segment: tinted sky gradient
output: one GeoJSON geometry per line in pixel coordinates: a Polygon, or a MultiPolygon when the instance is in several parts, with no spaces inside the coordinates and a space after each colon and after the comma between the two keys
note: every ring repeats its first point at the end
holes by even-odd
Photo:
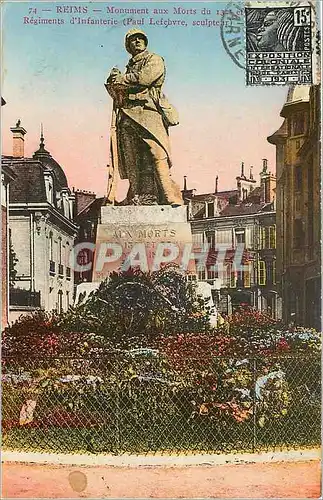
{"type": "MultiPolygon", "coordinates": [[[[123,40],[127,29],[121,24],[113,27],[86,25],[70,25],[70,14],[55,14],[55,7],[64,3],[35,3],[5,2],[3,9],[3,62],[2,94],[8,103],[2,108],[3,154],[11,154],[12,149],[10,128],[20,117],[22,125],[27,130],[25,152],[28,157],[38,148],[40,123],[44,126],[46,148],[65,169],[70,185],[104,194],[106,182],[106,165],[109,161],[109,132],[111,109],[111,100],[103,86],[110,69],[114,64],[123,69],[129,57],[124,48],[123,40]],[[44,17],[65,19],[65,25],[39,25],[23,24],[23,16],[38,18],[40,14],[44,17]],[[29,8],[37,8],[37,14],[28,14],[29,8]],[[43,12],[39,9],[51,9],[53,12],[43,12]]],[[[261,158],[268,157],[272,171],[274,167],[274,149],[265,139],[278,128],[282,121],[279,114],[287,92],[287,88],[246,88],[244,71],[233,62],[222,45],[219,27],[159,27],[145,25],[144,29],[149,37],[149,49],[165,57],[167,69],[165,92],[180,114],[181,124],[171,129],[173,161],[173,176],[182,185],[183,175],[187,175],[189,187],[195,187],[200,192],[213,191],[215,175],[219,175],[219,189],[226,189],[235,186],[235,176],[239,174],[241,161],[248,167],[254,164],[254,174],[258,174],[261,168],[261,158]]],[[[204,17],[211,19],[220,19],[214,11],[226,8],[223,2],[202,3],[163,2],[153,3],[129,2],[73,3],[77,6],[91,5],[91,12],[73,16],[113,18],[106,14],[93,14],[92,9],[105,9],[107,5],[126,8],[136,7],[167,8],[171,11],[173,6],[200,10],[204,7],[210,8],[213,14],[204,17]]],[[[173,19],[203,19],[202,15],[180,16],[171,14],[162,17],[173,19]]],[[[127,181],[122,181],[120,191],[122,195],[127,181]]],[[[126,16],[114,16],[119,22],[126,16]]]]}

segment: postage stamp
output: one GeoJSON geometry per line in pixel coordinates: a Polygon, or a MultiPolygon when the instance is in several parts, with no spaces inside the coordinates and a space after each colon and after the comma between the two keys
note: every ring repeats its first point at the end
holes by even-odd
{"type": "Polygon", "coordinates": [[[314,83],[315,71],[315,49],[312,42],[312,32],[315,28],[314,15],[311,5],[292,7],[267,7],[245,8],[246,47],[246,85],[308,85],[314,83]]]}
{"type": "Polygon", "coordinates": [[[227,498],[320,498],[319,448],[321,441],[321,155],[320,86],[315,84],[319,60],[316,35],[320,41],[318,10],[322,0],[0,0],[1,190],[1,388],[3,498],[227,498]],[[196,474],[189,474],[187,466],[195,466],[196,474]]]}

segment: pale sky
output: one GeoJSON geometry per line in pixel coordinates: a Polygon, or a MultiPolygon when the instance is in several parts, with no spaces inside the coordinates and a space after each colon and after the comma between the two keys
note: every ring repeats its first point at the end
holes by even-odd
{"type": "MultiPolygon", "coordinates": [[[[239,173],[242,160],[246,170],[254,165],[254,175],[259,176],[262,158],[268,157],[270,168],[274,172],[275,149],[266,140],[282,123],[280,113],[288,88],[246,88],[244,71],[233,62],[222,45],[219,27],[191,26],[193,20],[220,19],[216,11],[224,9],[227,4],[222,2],[157,2],[143,3],[137,2],[80,2],[69,5],[88,6],[88,12],[81,14],[56,13],[57,6],[68,5],[57,2],[3,2],[3,64],[2,95],[8,103],[2,109],[2,154],[12,154],[12,141],[10,129],[19,118],[27,133],[25,140],[25,155],[30,156],[38,148],[40,124],[43,123],[46,148],[65,170],[70,187],[91,190],[102,196],[106,188],[106,165],[109,161],[109,131],[111,116],[111,99],[103,86],[112,66],[124,68],[129,58],[124,48],[124,36],[127,30],[122,21],[130,15],[112,15],[105,12],[107,5],[125,8],[165,8],[170,12],[166,15],[153,16],[154,19],[186,20],[187,26],[163,26],[149,25],[149,16],[129,16],[137,20],[145,17],[144,30],[149,38],[149,50],[164,56],[167,69],[167,76],[164,91],[179,111],[180,125],[170,130],[174,178],[182,185],[184,175],[188,175],[188,185],[200,192],[213,191],[215,176],[219,175],[219,190],[235,187],[235,178],[239,173]],[[71,17],[118,20],[115,26],[71,24],[71,17]],[[63,19],[65,24],[53,25],[24,23],[24,17],[63,19]],[[183,8],[196,9],[197,15],[175,15],[172,8],[179,5],[183,8]],[[210,9],[212,14],[203,16],[200,12],[203,7],[210,9]]],[[[127,181],[121,181],[120,194],[124,192],[127,181]]]]}

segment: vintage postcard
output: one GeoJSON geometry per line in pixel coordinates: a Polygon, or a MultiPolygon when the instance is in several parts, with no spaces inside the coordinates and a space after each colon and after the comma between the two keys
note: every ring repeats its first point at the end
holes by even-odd
{"type": "Polygon", "coordinates": [[[321,0],[181,1],[1,1],[1,199],[2,313],[1,362],[3,469],[2,494],[4,498],[318,498],[320,494],[321,366],[321,0]]]}

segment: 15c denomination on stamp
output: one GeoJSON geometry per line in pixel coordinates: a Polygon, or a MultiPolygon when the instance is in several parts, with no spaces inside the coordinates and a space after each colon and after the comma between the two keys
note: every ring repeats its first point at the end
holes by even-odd
{"type": "Polygon", "coordinates": [[[245,9],[246,41],[246,85],[309,85],[314,83],[315,67],[315,47],[313,47],[313,31],[315,27],[315,15],[311,5],[299,5],[301,6],[271,7],[254,7],[245,9]]]}

